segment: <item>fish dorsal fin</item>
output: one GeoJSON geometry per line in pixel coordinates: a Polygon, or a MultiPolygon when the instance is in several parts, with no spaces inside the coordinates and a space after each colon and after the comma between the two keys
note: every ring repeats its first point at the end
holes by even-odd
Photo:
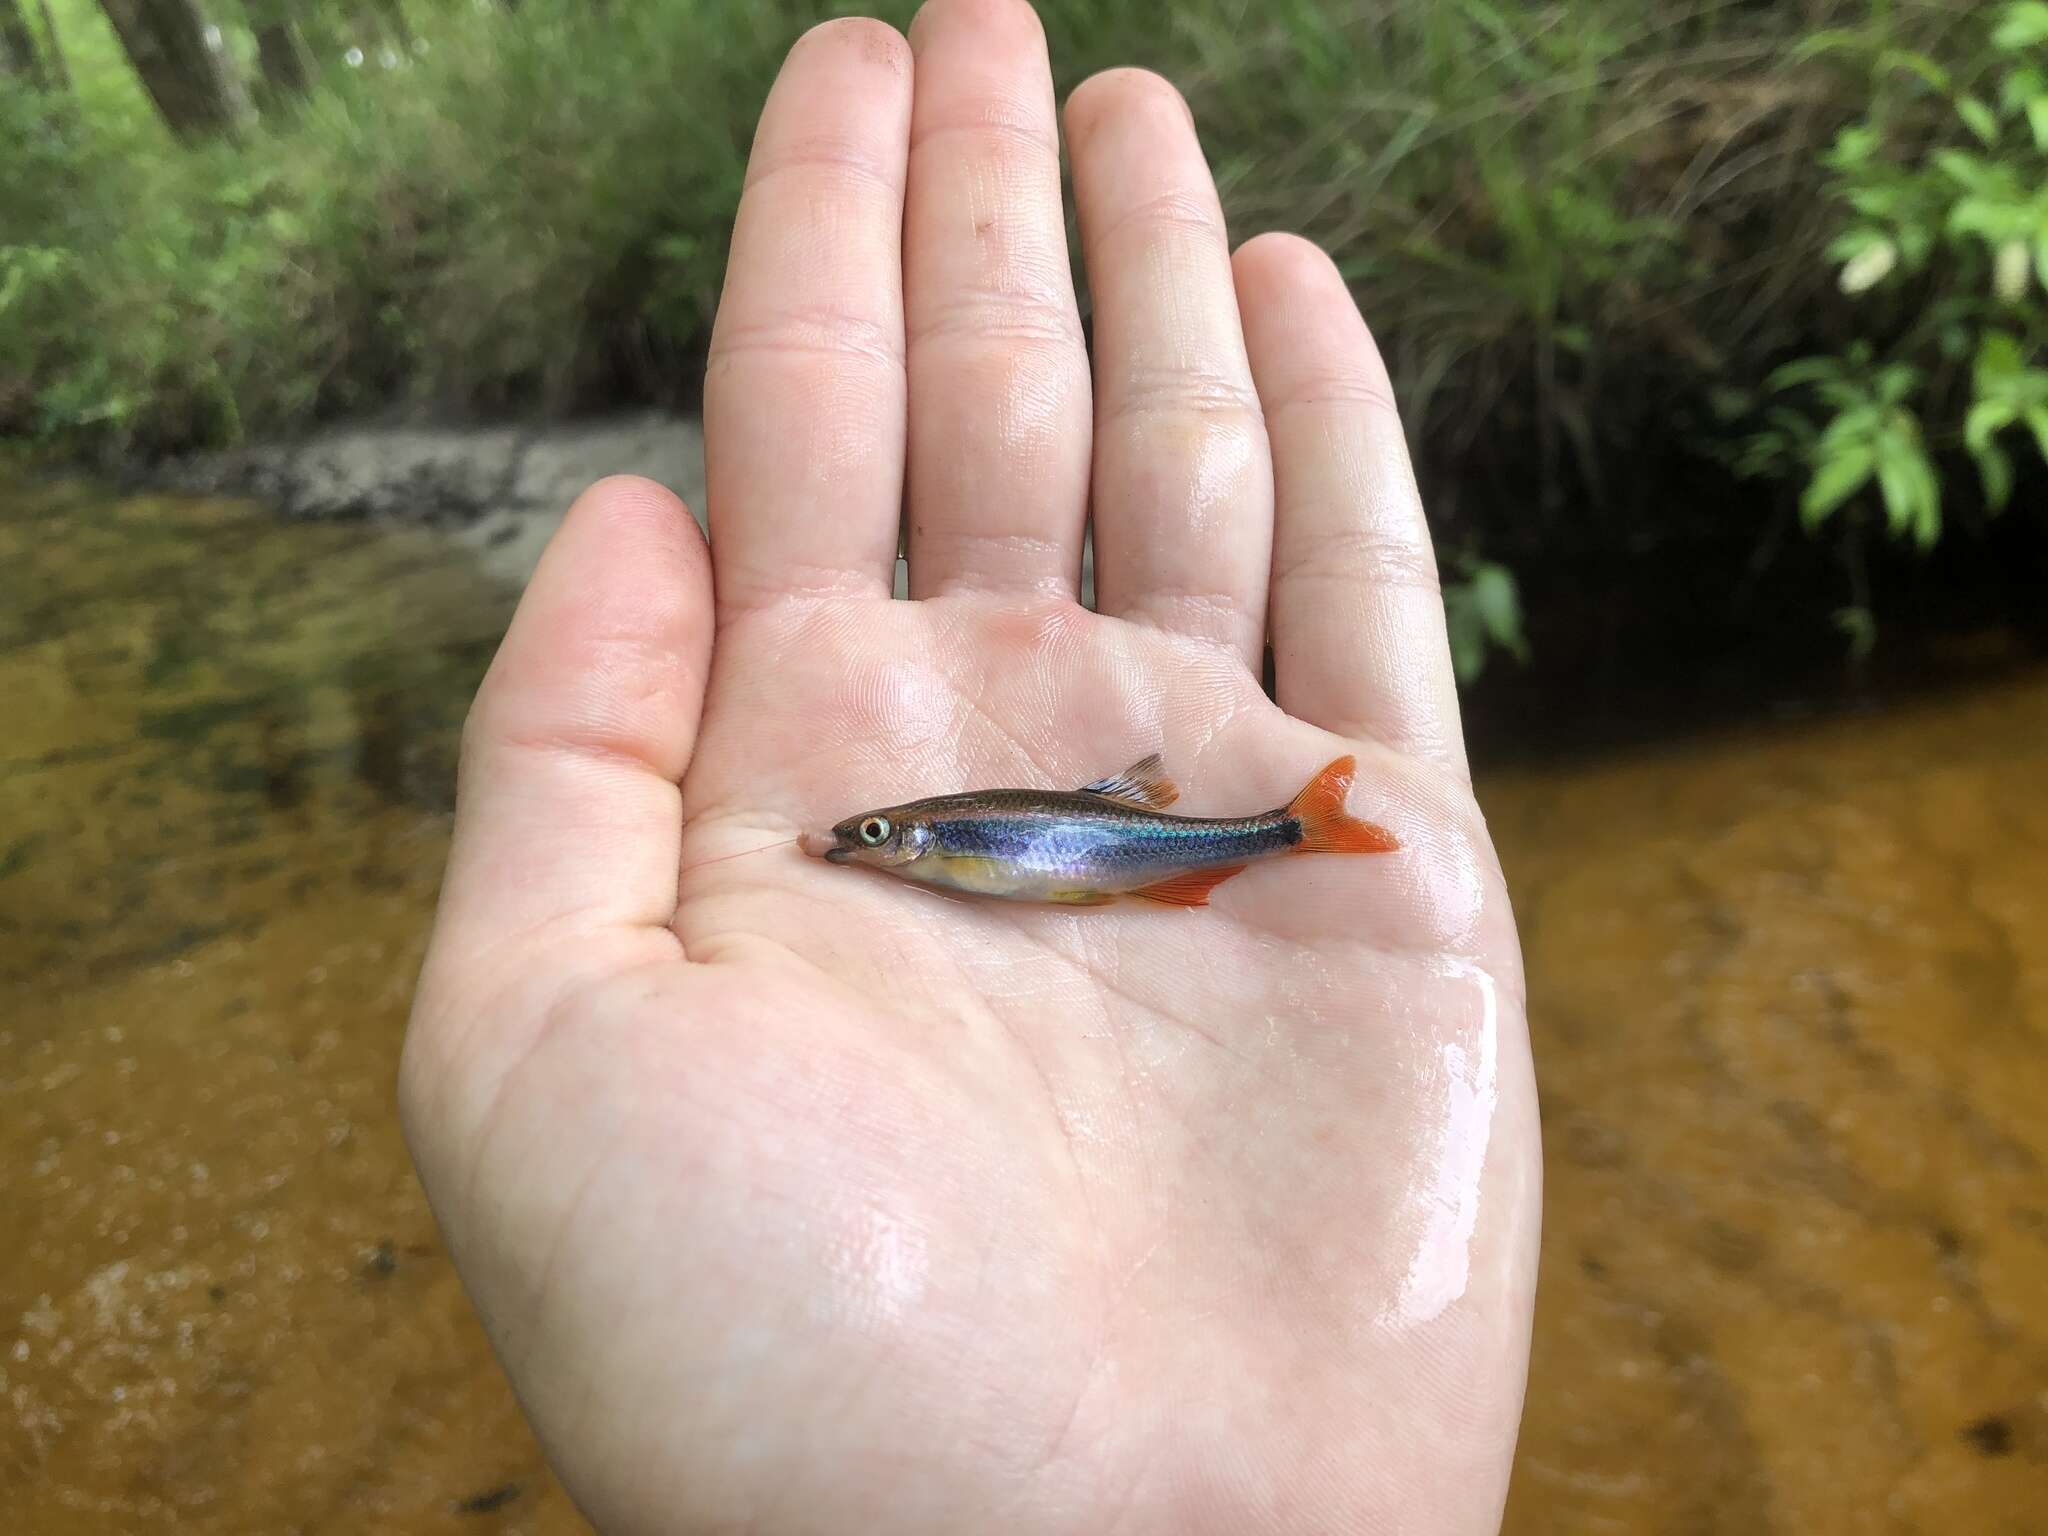
{"type": "Polygon", "coordinates": [[[1176,785],[1163,775],[1161,755],[1155,752],[1142,758],[1115,776],[1092,782],[1081,787],[1081,791],[1144,808],[1158,810],[1174,804],[1180,796],[1176,785]]]}

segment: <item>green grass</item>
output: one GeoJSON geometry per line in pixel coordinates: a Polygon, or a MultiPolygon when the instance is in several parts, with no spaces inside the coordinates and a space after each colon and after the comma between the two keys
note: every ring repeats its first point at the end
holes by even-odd
{"type": "MultiPolygon", "coordinates": [[[[18,284],[0,369],[0,428],[146,448],[230,439],[396,398],[459,410],[561,409],[618,391],[660,393],[684,380],[711,316],[752,121],[787,42],[829,8],[780,0],[620,1],[604,9],[530,0],[515,17],[462,4],[412,9],[429,53],[394,71],[324,60],[325,87],[294,120],[259,124],[241,143],[178,150],[156,124],[95,5],[61,0],[58,17],[80,86],[81,110],[32,122],[17,104],[6,136],[47,145],[0,170],[0,195],[31,211],[8,244],[64,254],[18,284]]],[[[1149,63],[1184,83],[1195,103],[1237,231],[1297,227],[1327,242],[1358,286],[1422,422],[1445,427],[1447,452],[1468,448],[1477,422],[1528,381],[1543,393],[1541,453],[1591,455],[1586,366],[1617,330],[1690,329],[1704,255],[1686,237],[1697,210],[1658,181],[1711,141],[1701,122],[1769,73],[1782,41],[1693,10],[1607,0],[1556,8],[1512,4],[1202,0],[1169,9],[1114,0],[1047,0],[1043,12],[1064,87],[1110,63],[1149,63]]]]}

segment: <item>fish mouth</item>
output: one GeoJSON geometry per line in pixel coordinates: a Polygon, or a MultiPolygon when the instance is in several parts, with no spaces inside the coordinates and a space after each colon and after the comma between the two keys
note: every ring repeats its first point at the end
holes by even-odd
{"type": "Polygon", "coordinates": [[[800,834],[797,841],[801,852],[812,857],[821,857],[829,862],[844,863],[851,853],[832,830],[806,830],[800,834]]]}

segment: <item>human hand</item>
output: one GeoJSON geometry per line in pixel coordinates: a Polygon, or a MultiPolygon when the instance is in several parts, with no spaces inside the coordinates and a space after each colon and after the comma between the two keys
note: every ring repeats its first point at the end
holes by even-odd
{"type": "Polygon", "coordinates": [[[1497,866],[1467,784],[1430,545],[1380,359],[1334,267],[1305,242],[1265,236],[1231,255],[1190,117],[1157,77],[1114,71],[1079,88],[1065,114],[1095,314],[1093,391],[1066,259],[1051,83],[1038,23],[1021,0],[934,0],[904,41],[877,22],[831,22],[796,45],[761,117],[706,380],[711,552],[675,499],[645,482],[607,481],[581,498],[543,559],[470,715],[447,885],[408,1036],[401,1088],[409,1141],[465,1282],[553,1463],[583,1508],[608,1532],[1487,1532],[1497,1525],[1519,1414],[1534,1277],[1540,1163],[1517,941],[1497,866]],[[770,845],[868,806],[970,787],[1080,785],[1156,748],[1198,815],[1280,805],[1332,756],[1358,754],[1351,812],[1394,831],[1400,853],[1255,865],[1195,911],[1128,902],[1088,912],[948,899],[770,845]],[[1092,505],[1099,614],[1077,605],[1083,526],[1092,505]],[[889,600],[906,481],[912,602],[889,600]],[[1269,604],[1278,704],[1257,678],[1269,604]]]}

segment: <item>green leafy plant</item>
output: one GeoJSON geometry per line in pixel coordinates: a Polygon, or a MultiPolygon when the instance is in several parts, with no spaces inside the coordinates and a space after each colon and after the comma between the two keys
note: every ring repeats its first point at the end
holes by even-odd
{"type": "MultiPolygon", "coordinates": [[[[1942,534],[1944,501],[1939,457],[1960,448],[1975,462],[1984,506],[1994,514],[2009,504],[2019,472],[2008,429],[2024,428],[2039,462],[2048,463],[2048,371],[2037,365],[2048,336],[2048,2],[2016,0],[1997,11],[1967,72],[1895,44],[1882,29],[1821,33],[1802,50],[1810,56],[1837,54],[1861,59],[1873,82],[1869,111],[1841,129],[1823,162],[1849,223],[1829,246],[1840,289],[1896,334],[1882,359],[1867,340],[1854,341],[1840,355],[1807,357],[1776,370],[1765,383],[1769,409],[1743,445],[1736,467],[1749,474],[1803,472],[1800,518],[1812,530],[1847,507],[1875,498],[1892,533],[1930,548],[1942,534]]],[[[1867,648],[1869,613],[1859,607],[1853,637],[1867,648]]]]}
{"type": "Polygon", "coordinates": [[[2031,434],[2035,450],[2042,461],[2048,463],[2048,369],[2030,366],[2019,338],[2004,331],[1987,331],[1981,339],[1973,372],[1974,397],[1965,421],[1964,439],[1981,472],[1988,502],[1995,511],[2003,508],[2011,497],[2015,475],[2012,460],[2000,436],[2009,428],[2023,427],[2031,434]]]}
{"type": "Polygon", "coordinates": [[[1456,558],[1457,579],[1445,582],[1444,597],[1448,634],[1454,667],[1460,682],[1471,683],[1483,673],[1490,650],[1500,649],[1526,665],[1529,658],[1518,587],[1512,574],[1505,566],[1467,554],[1456,558]]]}
{"type": "Polygon", "coordinates": [[[1800,446],[1811,472],[1800,501],[1801,520],[1810,530],[1818,527],[1847,502],[1873,485],[1879,490],[1889,526],[1895,533],[1912,536],[1922,547],[1931,547],[1940,534],[1940,476],[1928,453],[1921,424],[1909,402],[1922,384],[1920,371],[1904,362],[1875,363],[1868,345],[1858,343],[1846,359],[1815,357],[1784,366],[1771,375],[1767,386],[1776,391],[1810,390],[1816,401],[1831,413],[1817,431],[1801,435],[1800,446]]]}

